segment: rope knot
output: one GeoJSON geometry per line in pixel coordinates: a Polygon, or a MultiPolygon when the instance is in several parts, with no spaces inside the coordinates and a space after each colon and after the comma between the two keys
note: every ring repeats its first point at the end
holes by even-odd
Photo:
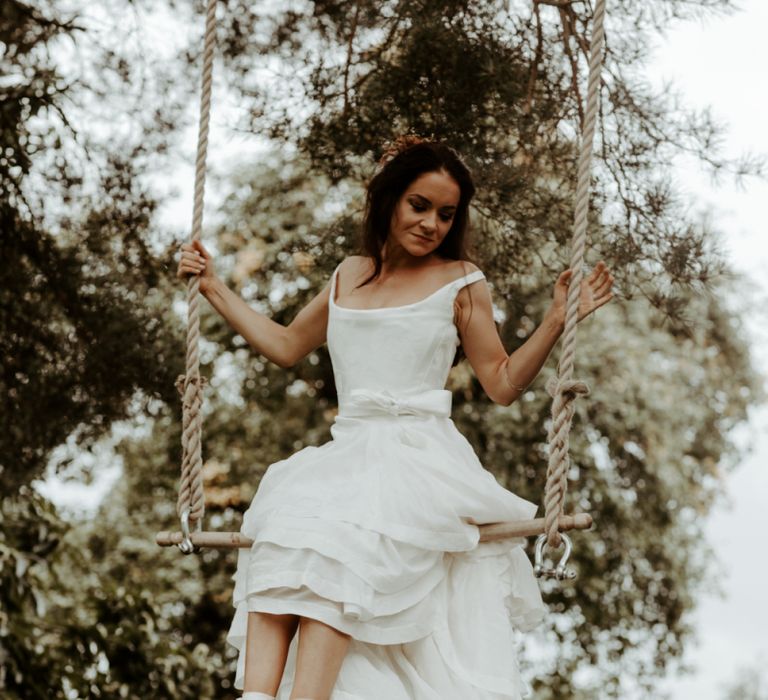
{"type": "Polygon", "coordinates": [[[191,397],[198,393],[203,391],[208,382],[207,378],[200,375],[190,375],[188,382],[188,386],[193,388],[193,390],[188,396],[186,391],[187,385],[187,375],[179,374],[175,382],[175,385],[183,400],[188,402],[191,401],[191,397]],[[195,385],[200,385],[196,389],[195,385]]]}
{"type": "Polygon", "coordinates": [[[562,380],[557,376],[552,376],[546,383],[546,390],[553,399],[560,395],[565,399],[573,400],[579,396],[587,396],[590,392],[588,385],[583,380],[573,379],[562,380]]]}

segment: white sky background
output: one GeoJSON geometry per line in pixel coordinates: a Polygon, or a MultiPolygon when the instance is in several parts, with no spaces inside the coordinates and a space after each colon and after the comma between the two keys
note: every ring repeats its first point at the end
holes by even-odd
{"type": "MultiPolygon", "coordinates": [[[[673,700],[723,700],[723,685],[736,679],[738,669],[747,665],[768,667],[768,643],[765,632],[768,621],[764,596],[768,568],[757,538],[768,531],[765,501],[768,489],[768,406],[753,409],[749,426],[737,433],[740,444],[753,444],[753,451],[727,480],[730,505],[717,507],[706,524],[707,538],[716,551],[723,574],[724,598],[704,595],[694,616],[700,644],[690,644],[684,660],[693,666],[693,675],[670,679],[664,687],[673,700]]],[[[768,124],[765,114],[768,101],[765,76],[768,65],[768,47],[764,35],[768,20],[767,0],[741,0],[742,11],[735,15],[675,26],[658,45],[649,64],[648,79],[659,86],[663,79],[672,79],[685,96],[684,104],[695,107],[711,106],[718,119],[728,125],[724,151],[732,157],[747,151],[768,154],[768,124]]],[[[698,165],[680,162],[675,175],[697,210],[710,210],[715,227],[722,233],[721,247],[736,268],[748,274],[756,286],[763,312],[746,318],[759,370],[768,366],[768,240],[765,222],[768,211],[768,183],[749,179],[742,190],[726,178],[715,188],[698,165]]],[[[212,172],[225,176],[228,168],[247,153],[255,154],[260,149],[256,140],[229,131],[232,120],[221,113],[237,107],[229,103],[223,110],[218,63],[214,69],[214,100],[208,161],[212,172]]],[[[106,453],[97,459],[112,466],[96,471],[96,482],[88,486],[50,480],[39,489],[63,507],[86,515],[119,475],[121,465],[106,453]]],[[[177,193],[174,201],[162,213],[163,222],[181,232],[189,228],[193,182],[193,164],[197,123],[186,133],[185,163],[167,177],[161,189],[177,193]]],[[[208,179],[206,221],[210,225],[217,198],[215,175],[208,179]]],[[[67,451],[63,448],[54,457],[61,456],[67,451]]]]}
{"type": "MultiPolygon", "coordinates": [[[[753,409],[749,428],[737,433],[740,441],[753,443],[753,451],[727,481],[730,507],[717,507],[707,522],[706,533],[721,563],[725,596],[705,595],[694,614],[699,640],[698,647],[690,644],[685,659],[693,665],[695,673],[683,679],[671,680],[667,686],[675,700],[721,700],[723,682],[732,682],[745,665],[768,667],[767,611],[765,599],[767,566],[759,539],[768,531],[765,498],[768,493],[768,406],[753,409]]],[[[768,68],[768,45],[765,40],[765,28],[768,24],[768,4],[763,0],[742,0],[740,14],[674,27],[656,51],[647,76],[655,82],[671,78],[683,92],[688,105],[699,107],[712,106],[715,116],[728,124],[725,152],[734,156],[748,150],[768,155],[766,72],[768,68]]],[[[727,181],[715,189],[698,168],[681,166],[677,172],[680,181],[702,207],[712,207],[715,225],[723,234],[722,247],[736,268],[748,274],[757,286],[762,313],[754,312],[746,320],[753,342],[757,368],[763,373],[768,366],[768,326],[764,312],[768,305],[768,242],[766,220],[768,209],[768,183],[750,179],[742,190],[727,181]]],[[[763,697],[768,697],[768,688],[762,687],[763,697]]]]}

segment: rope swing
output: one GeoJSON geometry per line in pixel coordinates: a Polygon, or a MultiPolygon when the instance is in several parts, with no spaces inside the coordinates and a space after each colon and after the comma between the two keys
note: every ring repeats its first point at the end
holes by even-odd
{"type": "MultiPolygon", "coordinates": [[[[185,537],[179,548],[185,553],[190,553],[194,548],[190,540],[189,525],[193,524],[200,532],[205,508],[201,453],[202,439],[202,404],[203,382],[199,372],[199,276],[191,275],[188,279],[187,295],[188,313],[188,325],[186,345],[186,374],[177,377],[176,386],[182,396],[183,423],[181,480],[177,504],[177,510],[185,537]]],[[[201,239],[212,81],[213,61],[215,43],[215,16],[217,0],[208,0],[205,30],[200,115],[196,161],[193,213],[191,241],[201,239]]]]}
{"type": "MultiPolygon", "coordinates": [[[[593,518],[587,513],[563,514],[567,487],[567,475],[570,464],[569,439],[575,398],[590,394],[585,381],[573,379],[579,300],[586,240],[593,141],[597,118],[598,96],[604,41],[605,0],[597,0],[593,20],[586,107],[579,155],[570,266],[572,274],[568,289],[562,353],[558,365],[558,374],[547,382],[546,389],[552,398],[551,423],[548,433],[549,455],[544,499],[545,517],[529,520],[479,525],[481,542],[538,535],[534,571],[537,576],[554,577],[558,579],[572,578],[576,575],[564,567],[572,549],[566,531],[591,528],[593,518]],[[558,548],[564,542],[565,550],[556,568],[545,568],[542,563],[544,546],[558,548]]],[[[177,507],[181,523],[181,532],[164,531],[157,534],[156,541],[161,546],[178,545],[183,553],[192,553],[202,547],[229,548],[249,548],[254,542],[238,532],[202,532],[202,523],[205,507],[202,472],[202,393],[205,382],[199,372],[199,277],[191,274],[187,289],[188,317],[186,374],[178,377],[176,385],[182,397],[183,422],[181,479],[177,507]]],[[[205,29],[200,116],[196,164],[192,231],[191,240],[199,239],[201,234],[215,33],[215,15],[217,0],[208,0],[205,29]]]]}

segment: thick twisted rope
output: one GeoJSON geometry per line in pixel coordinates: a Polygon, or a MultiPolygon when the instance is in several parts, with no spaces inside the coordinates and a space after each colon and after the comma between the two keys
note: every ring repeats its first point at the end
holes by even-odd
{"type": "MultiPolygon", "coordinates": [[[[189,275],[187,291],[188,317],[186,363],[186,374],[178,377],[176,385],[182,396],[183,419],[181,480],[177,504],[177,512],[180,516],[188,508],[190,523],[199,527],[204,514],[205,504],[202,474],[202,404],[204,381],[199,372],[199,276],[189,275]]],[[[200,240],[202,225],[212,79],[213,59],[215,43],[215,15],[217,0],[208,0],[205,30],[200,114],[196,161],[192,230],[191,240],[200,240]]]]}
{"type": "Polygon", "coordinates": [[[598,98],[604,39],[605,0],[597,0],[594,14],[590,55],[586,112],[582,133],[575,200],[576,201],[570,267],[572,274],[568,290],[562,354],[558,366],[558,376],[547,383],[547,390],[553,398],[552,411],[552,423],[548,435],[550,447],[545,495],[545,530],[549,547],[558,547],[561,541],[558,522],[563,511],[567,485],[566,480],[569,467],[569,435],[574,408],[573,402],[577,396],[589,394],[588,386],[582,381],[572,379],[576,344],[576,330],[587,226],[592,150],[597,117],[598,98]]]}

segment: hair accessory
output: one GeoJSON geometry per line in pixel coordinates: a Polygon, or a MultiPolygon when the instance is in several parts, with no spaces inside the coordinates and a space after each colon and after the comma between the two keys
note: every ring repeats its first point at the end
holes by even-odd
{"type": "Polygon", "coordinates": [[[401,153],[418,144],[427,142],[434,139],[422,137],[412,133],[406,133],[398,136],[392,141],[385,142],[383,152],[376,166],[376,173],[380,172],[388,163],[401,153]]]}

